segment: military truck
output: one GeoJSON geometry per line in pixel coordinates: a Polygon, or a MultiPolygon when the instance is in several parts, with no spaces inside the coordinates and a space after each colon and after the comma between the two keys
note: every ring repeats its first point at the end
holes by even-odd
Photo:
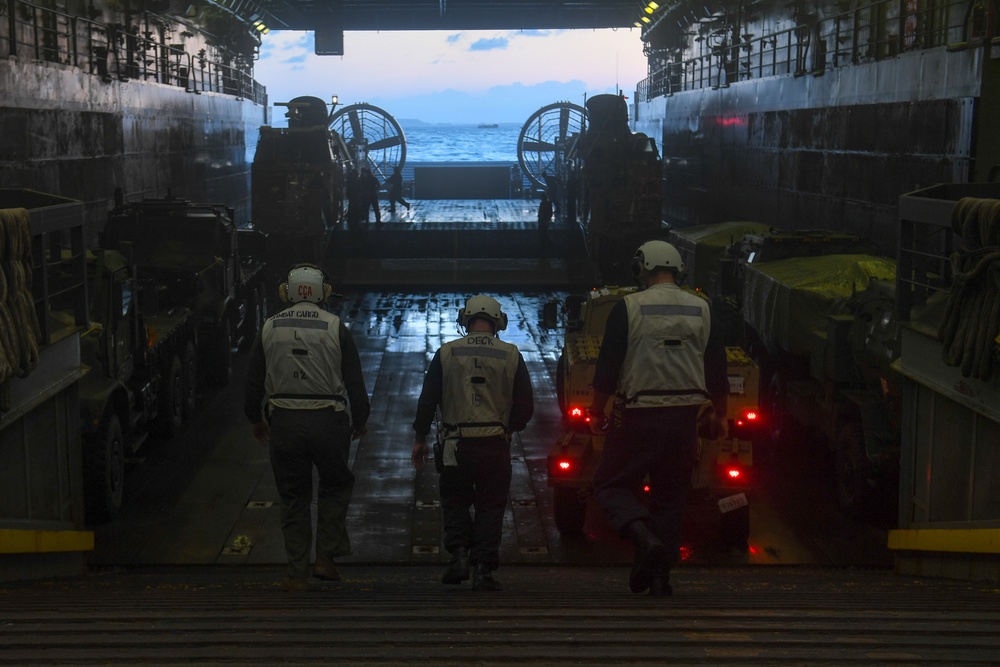
{"type": "MultiPolygon", "coordinates": [[[[603,448],[604,436],[591,431],[587,409],[591,404],[593,376],[606,322],[613,306],[636,288],[609,286],[567,298],[565,342],[557,367],[557,398],[567,431],[551,448],[548,457],[548,483],[553,489],[554,515],[557,527],[564,534],[578,533],[584,528],[587,506],[592,497],[592,480],[603,448]]],[[[726,546],[746,548],[749,535],[749,492],[753,458],[753,442],[761,419],[758,403],[758,371],[755,363],[739,348],[729,346],[727,353],[730,393],[728,403],[728,436],[724,439],[712,439],[703,434],[699,439],[698,460],[692,479],[692,500],[709,500],[718,508],[721,542],[726,546]]]]}
{"type": "Polygon", "coordinates": [[[172,437],[194,412],[196,405],[199,319],[191,308],[160,303],[164,285],[144,275],[126,256],[116,251],[98,249],[88,254],[88,278],[91,324],[81,337],[81,353],[84,364],[91,369],[80,382],[80,401],[83,448],[83,472],[87,517],[89,524],[111,519],[121,507],[125,480],[125,458],[136,452],[153,432],[172,437]]]}
{"type": "Polygon", "coordinates": [[[890,366],[898,353],[898,329],[891,314],[895,300],[895,260],[878,255],[874,243],[860,237],[823,230],[782,231],[773,229],[748,231],[724,249],[701,241],[727,235],[732,237],[748,223],[735,222],[673,230],[669,238],[678,247],[699,251],[699,261],[718,261],[716,292],[713,303],[728,324],[727,342],[741,344],[759,365],[763,376],[761,400],[772,447],[800,446],[805,439],[818,442],[833,455],[831,476],[837,500],[846,514],[856,518],[866,517],[884,491],[894,487],[898,466],[900,409],[896,375],[890,366]]]}
{"type": "Polygon", "coordinates": [[[259,231],[235,227],[232,208],[219,204],[197,204],[179,198],[151,199],[125,203],[119,190],[105,229],[101,235],[101,247],[112,250],[127,248],[140,273],[138,279],[158,283],[158,303],[162,309],[187,308],[194,312],[197,323],[200,366],[200,376],[210,384],[223,386],[229,383],[233,350],[252,341],[266,316],[268,288],[265,278],[266,235],[259,231]]]}

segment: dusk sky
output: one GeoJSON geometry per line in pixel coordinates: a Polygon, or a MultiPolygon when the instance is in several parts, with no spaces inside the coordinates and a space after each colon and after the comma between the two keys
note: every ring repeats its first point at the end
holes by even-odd
{"type": "MultiPolygon", "coordinates": [[[[342,105],[366,102],[380,107],[396,119],[416,119],[431,123],[525,122],[540,107],[563,100],[582,105],[585,95],[616,92],[619,86],[632,101],[635,85],[647,75],[639,29],[609,30],[507,31],[347,32],[344,37],[345,56],[315,56],[313,32],[273,31],[264,36],[259,59],[255,66],[255,78],[266,86],[271,104],[308,94],[327,100],[336,93],[342,105]]],[[[273,125],[285,125],[282,108],[275,109],[273,125]]]]}

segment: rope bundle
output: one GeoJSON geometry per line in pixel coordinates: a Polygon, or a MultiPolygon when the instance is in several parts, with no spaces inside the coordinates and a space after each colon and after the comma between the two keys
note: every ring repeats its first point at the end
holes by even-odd
{"type": "Polygon", "coordinates": [[[951,261],[954,278],[938,336],[943,345],[942,352],[943,362],[950,366],[961,367],[963,377],[972,377],[985,381],[990,380],[997,362],[996,341],[1000,328],[1000,199],[963,198],[955,205],[951,224],[953,232],[960,238],[958,250],[952,254],[951,261]]]}
{"type": "Polygon", "coordinates": [[[28,211],[22,208],[10,209],[0,209],[0,382],[4,382],[12,376],[25,377],[36,367],[39,356],[40,328],[31,293],[32,267],[31,234],[28,211]]]}

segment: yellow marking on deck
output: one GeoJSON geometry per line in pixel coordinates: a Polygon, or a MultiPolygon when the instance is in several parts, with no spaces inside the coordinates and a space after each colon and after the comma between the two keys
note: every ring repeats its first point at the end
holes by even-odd
{"type": "Polygon", "coordinates": [[[59,530],[0,529],[0,554],[73,552],[88,551],[94,551],[94,535],[93,531],[59,530]]]}
{"type": "Polygon", "coordinates": [[[888,546],[890,550],[905,551],[928,551],[970,553],[1000,553],[1000,528],[981,529],[904,529],[890,530],[888,534],[888,546]]]}

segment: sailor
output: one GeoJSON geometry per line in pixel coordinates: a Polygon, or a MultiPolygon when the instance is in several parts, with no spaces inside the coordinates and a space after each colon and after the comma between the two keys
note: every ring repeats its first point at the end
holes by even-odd
{"type": "Polygon", "coordinates": [[[439,405],[442,412],[437,434],[442,447],[439,489],[442,504],[446,549],[451,553],[451,561],[442,578],[444,584],[459,584],[473,576],[473,590],[500,590],[500,583],[491,575],[498,567],[503,521],[511,479],[510,434],[524,429],[533,414],[533,389],[523,358],[515,345],[500,340],[496,335],[507,327],[508,319],[497,300],[480,294],[469,299],[459,311],[458,324],[467,331],[465,336],[445,344],[436,352],[425,375],[413,427],[416,434],[411,456],[417,471],[423,467],[428,451],[427,436],[439,405]]]}
{"type": "Polygon", "coordinates": [[[313,466],[318,472],[316,558],[313,574],[317,579],[340,580],[334,559],[352,552],[345,521],[355,479],[348,462],[351,439],[364,435],[370,409],[357,348],[350,333],[341,320],[322,306],[333,294],[322,269],[303,263],[292,268],[279,288],[279,297],[289,306],[266,320],[251,350],[245,389],[245,414],[253,426],[253,435],[260,443],[269,443],[270,460],[281,504],[281,520],[288,566],[287,590],[309,590],[308,576],[313,539],[310,508],[313,498],[313,466]]]}
{"type": "Polygon", "coordinates": [[[699,412],[710,399],[714,410],[709,428],[717,434],[724,433],[728,388],[725,349],[716,327],[712,328],[709,304],[703,297],[680,289],[678,283],[684,267],[677,249],[663,241],[649,241],[638,248],[630,268],[641,289],[616,303],[608,317],[593,380],[593,401],[589,409],[592,424],[607,424],[606,409],[609,397],[615,397],[602,454],[594,479],[595,496],[613,528],[634,542],[635,552],[629,587],[635,594],[649,590],[651,595],[671,595],[670,563],[679,557],[682,515],[690,485],[696,453],[699,412]],[[648,507],[639,501],[636,491],[648,475],[650,489],[648,507]]]}

